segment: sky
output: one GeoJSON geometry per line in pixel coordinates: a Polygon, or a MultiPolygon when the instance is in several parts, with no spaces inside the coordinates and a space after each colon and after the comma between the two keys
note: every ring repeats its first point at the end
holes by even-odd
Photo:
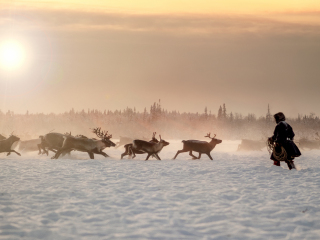
{"type": "Polygon", "coordinates": [[[16,43],[20,50],[20,62],[13,67],[8,65],[4,57],[0,63],[0,110],[4,112],[9,110],[19,113],[31,112],[58,113],[72,109],[79,110],[85,109],[114,110],[129,107],[142,111],[160,98],[164,109],[185,112],[203,112],[206,106],[213,113],[217,113],[219,106],[225,103],[228,112],[253,113],[258,116],[265,115],[269,103],[272,114],[282,110],[287,116],[296,117],[298,113],[320,115],[319,95],[320,83],[320,1],[309,0],[273,1],[256,0],[236,1],[175,0],[151,1],[144,0],[128,1],[88,1],[84,0],[62,1],[0,1],[0,48],[8,43],[16,43]]]}

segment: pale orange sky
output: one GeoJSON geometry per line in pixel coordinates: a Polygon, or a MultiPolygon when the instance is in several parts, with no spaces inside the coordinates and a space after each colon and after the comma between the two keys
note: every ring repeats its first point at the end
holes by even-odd
{"type": "MultiPolygon", "coordinates": [[[[320,10],[320,1],[316,0],[225,0],[221,1],[203,0],[163,0],[159,1],[143,0],[136,0],[132,1],[124,0],[111,1],[99,0],[55,0],[55,1],[39,0],[35,1],[23,0],[17,1],[10,1],[15,4],[24,3],[30,5],[65,6],[76,8],[103,8],[117,11],[125,11],[139,13],[235,13],[241,13],[266,12],[301,11],[311,11],[320,10]]],[[[0,1],[4,3],[8,0],[3,1],[0,1]]]]}
{"type": "Polygon", "coordinates": [[[62,1],[7,1],[0,0],[0,44],[3,39],[12,39],[20,42],[26,53],[26,62],[22,67],[14,71],[0,71],[0,111],[12,110],[16,112],[58,112],[87,109],[112,110],[135,106],[139,112],[161,98],[165,109],[192,112],[202,112],[205,106],[215,114],[221,104],[226,103],[228,111],[264,115],[269,103],[273,112],[282,111],[292,116],[314,112],[320,116],[319,80],[320,72],[320,1],[307,0],[303,1],[193,1],[183,0],[145,1],[141,0],[131,1],[62,1]]]}

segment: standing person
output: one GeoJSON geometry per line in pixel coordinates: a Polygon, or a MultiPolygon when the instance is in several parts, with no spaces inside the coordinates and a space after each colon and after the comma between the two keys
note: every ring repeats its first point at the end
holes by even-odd
{"type": "Polygon", "coordinates": [[[300,151],[293,141],[295,135],[292,128],[285,120],[285,115],[281,112],[274,114],[274,118],[277,124],[274,131],[274,135],[268,139],[270,144],[272,144],[274,149],[271,155],[270,159],[274,161],[274,165],[280,166],[280,161],[284,161],[287,163],[289,170],[295,168],[293,159],[301,155],[300,151]]]}

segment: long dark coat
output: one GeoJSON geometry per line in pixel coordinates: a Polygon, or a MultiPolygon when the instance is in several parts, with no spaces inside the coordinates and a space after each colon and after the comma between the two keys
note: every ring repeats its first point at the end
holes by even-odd
{"type": "MultiPolygon", "coordinates": [[[[293,139],[295,135],[292,128],[289,124],[284,121],[280,121],[275,128],[274,133],[272,137],[273,140],[281,146],[283,146],[287,153],[287,160],[292,160],[296,157],[299,157],[301,154],[301,152],[293,141],[293,139]]],[[[272,160],[276,160],[273,155],[272,153],[270,159],[272,160]]],[[[276,152],[281,150],[276,148],[276,152]]]]}

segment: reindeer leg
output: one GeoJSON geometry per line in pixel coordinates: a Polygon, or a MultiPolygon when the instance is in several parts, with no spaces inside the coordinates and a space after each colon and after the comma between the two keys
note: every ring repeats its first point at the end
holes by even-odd
{"type": "Polygon", "coordinates": [[[47,151],[44,147],[44,151],[43,154],[46,153],[48,157],[49,151],[48,149],[47,151]]]}
{"type": "Polygon", "coordinates": [[[154,156],[158,159],[156,160],[161,160],[157,153],[154,154],[154,156]]]}
{"type": "Polygon", "coordinates": [[[102,156],[106,157],[109,157],[109,155],[102,151],[98,154],[104,155],[102,156]]]}
{"type": "Polygon", "coordinates": [[[16,153],[16,154],[20,156],[22,155],[14,150],[10,150],[7,154],[8,157],[11,153],[12,152],[16,153]]]}
{"type": "Polygon", "coordinates": [[[14,150],[10,150],[13,152],[20,156],[22,155],[14,150]]]}
{"type": "Polygon", "coordinates": [[[58,152],[52,148],[47,149],[51,151],[55,153],[58,152]]]}
{"type": "Polygon", "coordinates": [[[208,157],[212,160],[213,160],[210,154],[210,153],[211,152],[207,153],[208,157]]]}
{"type": "Polygon", "coordinates": [[[193,160],[197,159],[199,158],[192,154],[192,152],[191,150],[189,153],[190,157],[191,155],[193,160]]]}
{"type": "Polygon", "coordinates": [[[122,160],[125,155],[126,157],[126,152],[122,154],[121,153],[121,158],[122,160]]]}
{"type": "Polygon", "coordinates": [[[202,153],[199,152],[198,160],[199,158],[200,160],[202,153]]]}
{"type": "Polygon", "coordinates": [[[130,155],[132,155],[132,159],[133,159],[137,156],[136,155],[132,148],[130,147],[128,147],[129,151],[130,151],[130,155]]]}
{"type": "Polygon", "coordinates": [[[183,150],[178,150],[176,154],[173,159],[176,159],[177,155],[184,152],[187,152],[187,150],[185,150],[181,149],[183,150]]]}
{"type": "Polygon", "coordinates": [[[144,160],[147,161],[152,154],[147,153],[149,154],[148,155],[146,159],[144,160]]]}
{"type": "Polygon", "coordinates": [[[90,159],[94,159],[94,154],[92,152],[88,152],[90,159]]]}
{"type": "Polygon", "coordinates": [[[59,149],[51,159],[58,159],[61,154],[63,150],[64,149],[60,149],[60,151],[59,149]]]}

